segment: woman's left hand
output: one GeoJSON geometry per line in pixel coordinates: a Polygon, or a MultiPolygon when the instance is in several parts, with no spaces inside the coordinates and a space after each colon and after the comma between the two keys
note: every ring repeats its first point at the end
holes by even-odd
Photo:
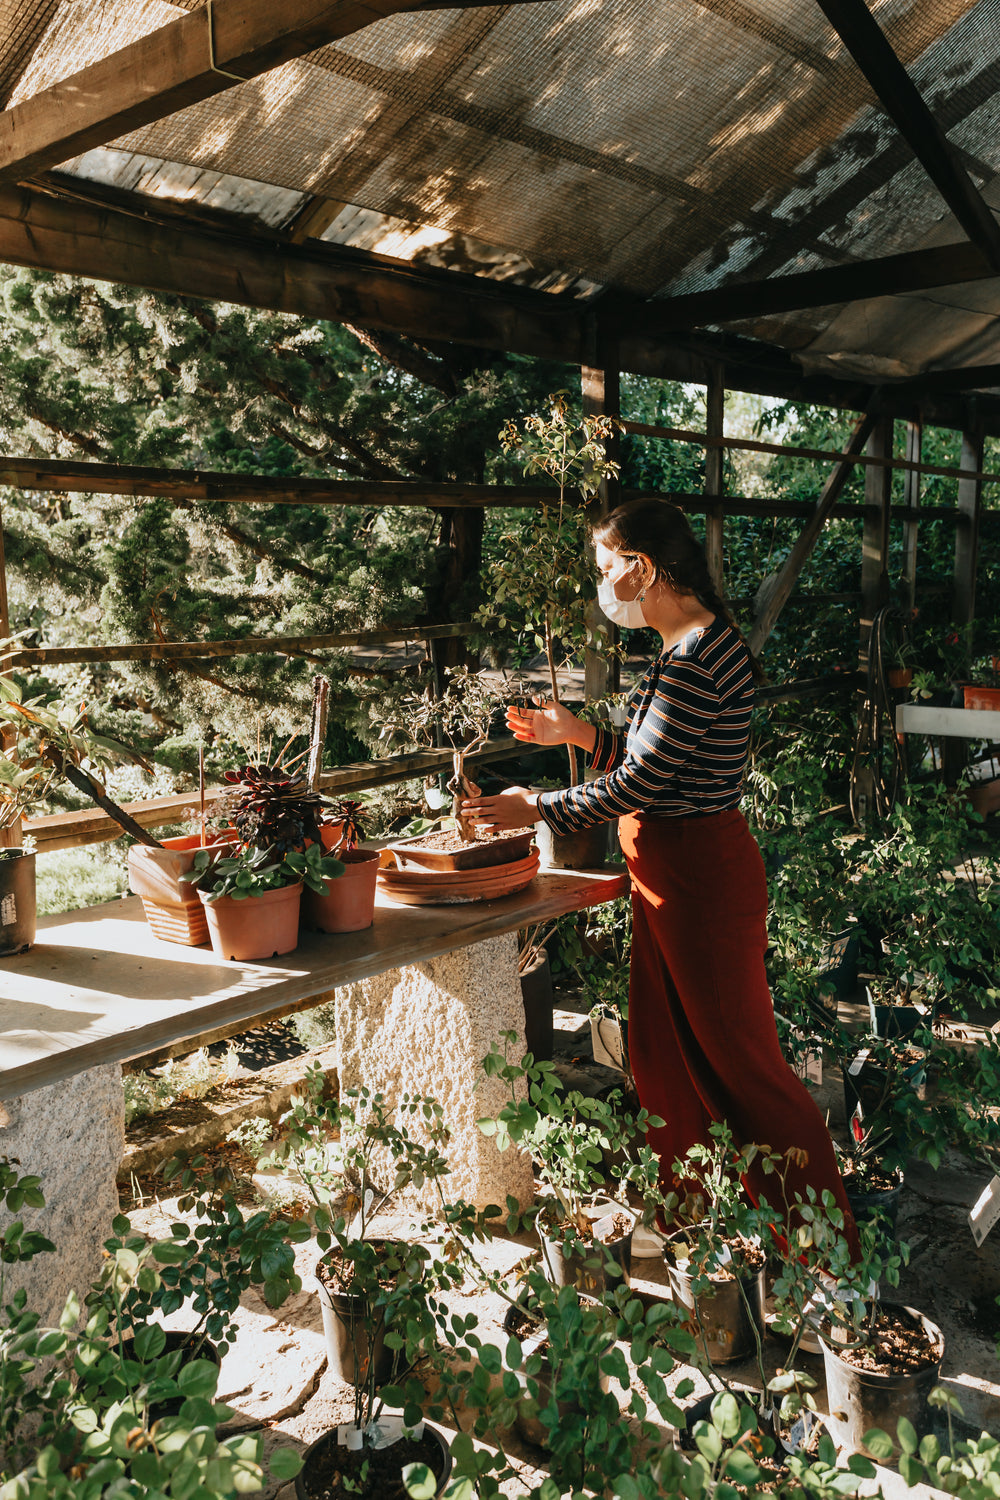
{"type": "Polygon", "coordinates": [[[537,794],[520,787],[513,787],[497,795],[471,798],[463,801],[462,808],[464,813],[486,831],[498,831],[532,826],[538,820],[537,805],[537,794]]]}

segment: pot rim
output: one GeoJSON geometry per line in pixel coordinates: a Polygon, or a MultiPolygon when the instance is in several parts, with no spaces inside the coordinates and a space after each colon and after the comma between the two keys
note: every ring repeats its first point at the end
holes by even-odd
{"type": "Polygon", "coordinates": [[[940,1348],[940,1354],[932,1358],[915,1370],[892,1374],[864,1370],[844,1359],[835,1343],[828,1341],[824,1336],[821,1329],[816,1329],[825,1359],[828,1354],[862,1383],[877,1386],[889,1387],[914,1381],[932,1371],[940,1369],[945,1353],[945,1340],[943,1331],[930,1317],[918,1309],[905,1304],[889,1301],[880,1301],[880,1305],[888,1309],[901,1310],[917,1320],[926,1334],[937,1342],[940,1348]]]}

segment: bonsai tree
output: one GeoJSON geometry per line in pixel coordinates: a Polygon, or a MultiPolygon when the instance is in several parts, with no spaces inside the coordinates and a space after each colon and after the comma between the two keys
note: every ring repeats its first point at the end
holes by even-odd
{"type": "Polygon", "coordinates": [[[476,836],[475,825],[462,811],[462,799],[477,795],[480,789],[470,778],[465,767],[467,757],[486,743],[493,715],[502,697],[483,674],[462,667],[447,670],[445,690],[437,696],[428,688],[422,695],[410,694],[402,700],[400,718],[390,722],[382,730],[382,738],[389,739],[403,734],[412,739],[415,731],[429,741],[439,730],[452,749],[452,775],[447,785],[452,795],[452,815],[463,842],[474,843],[476,836]]]}
{"type": "MultiPolygon", "coordinates": [[[[587,535],[586,503],[598,495],[602,480],[618,476],[619,465],[607,457],[606,446],[620,424],[608,416],[577,417],[571,410],[569,392],[559,390],[548,398],[548,412],[530,414],[521,424],[509,420],[499,434],[502,450],[518,459],[525,474],[540,474],[554,481],[557,488],[552,504],[543,504],[498,539],[492,601],[480,609],[477,617],[491,628],[513,626],[533,637],[536,648],[545,652],[552,699],[560,702],[559,673],[572,650],[598,644],[586,613],[596,594],[587,535]]],[[[579,780],[575,747],[567,746],[572,784],[579,780]]]]}

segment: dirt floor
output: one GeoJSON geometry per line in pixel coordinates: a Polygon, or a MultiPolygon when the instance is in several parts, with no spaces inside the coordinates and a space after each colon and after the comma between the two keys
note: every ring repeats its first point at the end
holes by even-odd
{"type": "MultiPolygon", "coordinates": [[[[900,1237],[911,1244],[911,1258],[894,1298],[926,1313],[944,1329],[946,1345],[942,1379],[962,1403],[969,1429],[1000,1428],[1000,1371],[996,1345],[1000,1327],[1000,1228],[977,1250],[966,1217],[988,1179],[955,1156],[936,1172],[916,1163],[907,1174],[899,1227],[900,1237]]],[[[263,1429],[268,1446],[289,1443],[302,1447],[351,1414],[349,1390],[328,1372],[318,1300],[309,1283],[316,1251],[306,1247],[298,1254],[304,1289],[275,1314],[252,1292],[245,1296],[238,1340],[223,1362],[219,1396],[238,1411],[230,1430],[263,1429]]],[[[588,1026],[571,996],[560,996],[556,1020],[556,1060],[575,1085],[599,1090],[618,1076],[592,1062],[588,1026]]],[[[158,1237],[177,1213],[155,1173],[126,1173],[122,1181],[123,1202],[137,1226],[158,1237]]],[[[502,1343],[503,1302],[468,1283],[455,1297],[458,1311],[475,1313],[483,1340],[502,1343]]],[[[221,1147],[248,1203],[275,1198],[275,1179],[254,1172],[253,1160],[232,1143],[221,1147]]],[[[505,1487],[512,1498],[529,1490],[544,1477],[544,1453],[510,1435],[504,1446],[520,1469],[520,1478],[505,1487]]],[[[507,1273],[537,1250],[529,1237],[511,1238],[500,1234],[483,1254],[488,1265],[507,1273]]],[[[656,1258],[634,1261],[632,1287],[648,1299],[668,1296],[662,1262],[656,1258]]],[[[843,1129],[843,1090],[839,1072],[826,1070],[822,1084],[812,1089],[836,1132],[843,1129]]],[[[761,1382],[755,1364],[729,1366],[726,1378],[737,1387],[756,1390],[761,1382]]],[[[803,1364],[818,1381],[817,1401],[823,1408],[822,1358],[804,1355],[803,1364]]],[[[782,1364],[782,1345],[770,1339],[765,1345],[768,1374],[782,1364]]],[[[882,1475],[888,1493],[908,1493],[897,1476],[882,1475]]],[[[135,1137],[161,1132],[162,1118],[156,1126],[135,1126],[129,1133],[135,1137]]],[[[709,1389],[706,1380],[696,1373],[692,1402],[709,1389]]],[[[272,1035],[258,1044],[266,1051],[282,1043],[272,1035]]],[[[181,1130],[192,1112],[182,1106],[177,1119],[181,1130]]],[[[239,1079],[241,1102],[254,1081],[239,1079]]],[[[671,1380],[672,1385],[693,1372],[682,1368],[671,1380]]],[[[182,1312],[167,1324],[184,1326],[182,1312]]],[[[265,1494],[276,1496],[282,1486],[274,1485],[265,1494]]]]}

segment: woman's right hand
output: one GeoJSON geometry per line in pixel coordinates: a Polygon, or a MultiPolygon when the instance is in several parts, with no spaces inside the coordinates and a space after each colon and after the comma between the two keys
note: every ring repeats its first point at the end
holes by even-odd
{"type": "Polygon", "coordinates": [[[517,740],[547,746],[571,744],[591,749],[595,735],[593,726],[580,719],[560,703],[535,695],[531,705],[508,706],[506,710],[507,726],[517,740]],[[587,740],[591,742],[590,746],[585,745],[587,740]]]}

